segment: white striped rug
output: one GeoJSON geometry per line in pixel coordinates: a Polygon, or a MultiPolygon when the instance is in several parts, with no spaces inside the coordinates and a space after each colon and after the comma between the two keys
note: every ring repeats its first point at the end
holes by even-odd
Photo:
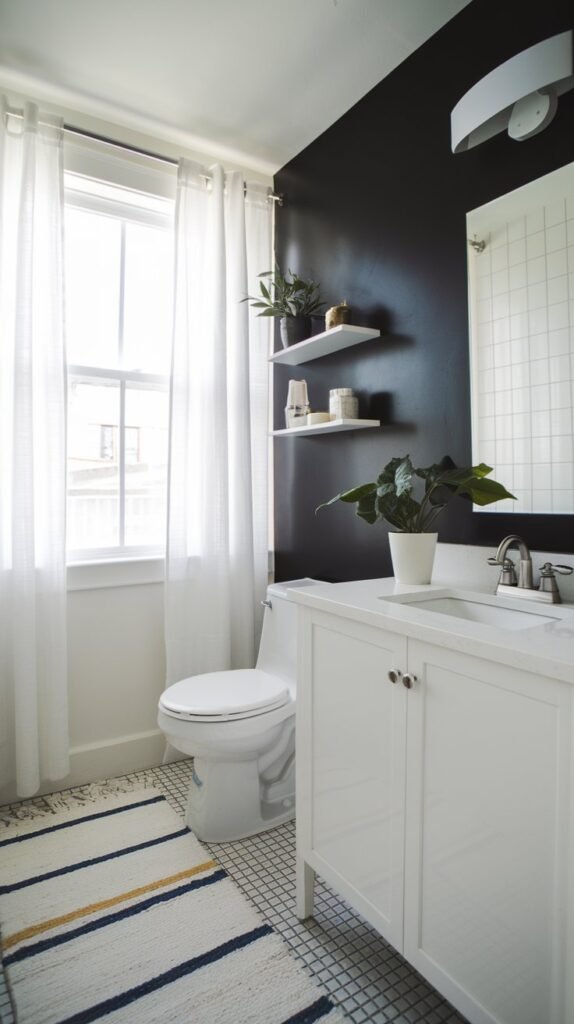
{"type": "Polygon", "coordinates": [[[342,1024],[343,1016],[306,976],[279,937],[261,919],[232,882],[188,830],[160,793],[148,790],[111,797],[85,808],[53,814],[41,828],[36,820],[0,832],[0,917],[3,958],[19,1024],[84,1024],[105,1019],[110,1024],[308,1024],[342,1024]]]}

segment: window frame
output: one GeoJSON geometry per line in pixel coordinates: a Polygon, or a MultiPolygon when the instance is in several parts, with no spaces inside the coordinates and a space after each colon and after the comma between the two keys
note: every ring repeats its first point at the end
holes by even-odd
{"type": "MultiPolygon", "coordinates": [[[[121,221],[121,247],[119,292],[118,365],[113,367],[96,367],[89,364],[66,362],[68,389],[73,382],[83,383],[106,381],[115,383],[119,390],[118,447],[118,507],[119,545],[105,547],[71,548],[66,543],[66,559],[68,567],[89,564],[94,565],[107,562],[128,562],[133,560],[164,559],[166,551],[166,536],[162,544],[150,545],[125,545],[126,467],[126,393],[128,389],[153,390],[169,395],[170,379],[169,374],[158,374],[122,367],[124,348],[124,307],[126,260],[126,223],[142,224],[173,232],[175,208],[174,198],[145,193],[133,187],[134,203],[123,201],[114,196],[116,189],[113,182],[84,174],[78,175],[71,171],[65,171],[64,198],[64,210],[69,207],[121,221]],[[90,185],[94,189],[100,188],[106,195],[99,195],[89,191],[90,185]],[[138,204],[137,199],[148,201],[150,209],[138,204]]],[[[125,193],[127,188],[123,183],[119,187],[125,193]]]]}

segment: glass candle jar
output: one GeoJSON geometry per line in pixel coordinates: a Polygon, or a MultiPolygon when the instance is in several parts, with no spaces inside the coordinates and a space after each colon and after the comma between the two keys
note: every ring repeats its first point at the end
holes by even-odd
{"type": "Polygon", "coordinates": [[[329,391],[329,411],[332,419],[358,419],[358,398],[351,388],[336,388],[329,391]]]}

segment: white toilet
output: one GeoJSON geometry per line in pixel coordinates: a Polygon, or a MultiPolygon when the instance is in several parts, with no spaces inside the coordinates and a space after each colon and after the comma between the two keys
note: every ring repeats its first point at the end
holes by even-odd
{"type": "Polygon", "coordinates": [[[257,663],[254,669],[213,672],[186,678],[167,688],[159,699],[158,723],[172,747],[195,758],[188,800],[186,823],[199,838],[211,842],[229,841],[258,833],[293,818],[295,813],[295,729],[297,605],[289,599],[289,588],[315,585],[318,580],[302,579],[269,586],[257,663]]]}

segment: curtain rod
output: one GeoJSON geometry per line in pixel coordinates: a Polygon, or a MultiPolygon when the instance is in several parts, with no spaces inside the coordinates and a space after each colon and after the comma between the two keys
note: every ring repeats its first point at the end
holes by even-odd
{"type": "MultiPolygon", "coordinates": [[[[70,134],[101,142],[110,146],[128,151],[173,166],[178,166],[179,160],[139,147],[121,142],[100,134],[88,131],[66,123],[63,126],[64,131],[70,134]]],[[[267,196],[271,201],[276,202],[279,206],[283,206],[284,196],[270,191],[267,196]]],[[[209,175],[203,175],[206,181],[212,180],[209,175]]],[[[247,188],[247,182],[244,182],[244,187],[247,188]]]]}
{"type": "MultiPolygon", "coordinates": [[[[124,143],[106,136],[65,123],[62,128],[66,133],[106,144],[110,146],[140,155],[176,167],[180,164],[177,159],[129,144],[124,143]]],[[[284,199],[283,195],[269,191],[268,198],[279,206],[283,205],[284,199]]],[[[8,109],[6,112],[8,116],[23,118],[19,112],[8,109]]],[[[203,175],[206,181],[211,180],[209,175],[203,175]]],[[[245,181],[243,187],[248,188],[245,181]]]]}

